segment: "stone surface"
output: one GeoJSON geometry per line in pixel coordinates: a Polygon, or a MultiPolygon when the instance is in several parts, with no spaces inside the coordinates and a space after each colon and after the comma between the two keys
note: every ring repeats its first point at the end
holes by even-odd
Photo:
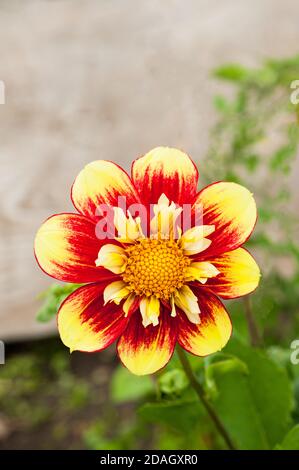
{"type": "Polygon", "coordinates": [[[298,53],[298,2],[294,0],[228,0],[221,2],[214,0],[189,0],[185,2],[172,0],[144,2],[107,0],[24,1],[2,0],[0,6],[0,78],[6,84],[6,104],[0,106],[0,162],[0,225],[1,235],[0,258],[0,338],[7,340],[46,334],[55,330],[54,324],[42,325],[36,323],[37,294],[51,282],[36,266],[32,249],[35,232],[43,219],[56,212],[71,210],[69,191],[73,179],[85,163],[100,158],[112,159],[128,168],[131,159],[158,145],[168,145],[183,148],[200,164],[207,148],[209,130],[213,122],[212,97],[219,89],[219,85],[211,80],[209,73],[219,63],[236,61],[252,66],[269,56],[281,57],[298,53]]]}

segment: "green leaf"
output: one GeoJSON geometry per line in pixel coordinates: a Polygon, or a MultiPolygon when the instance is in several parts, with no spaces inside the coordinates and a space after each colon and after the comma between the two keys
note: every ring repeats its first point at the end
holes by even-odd
{"type": "Polygon", "coordinates": [[[276,448],[278,450],[299,450],[299,424],[298,424],[290,430],[287,434],[283,440],[281,444],[277,445],[276,448]]]}
{"type": "Polygon", "coordinates": [[[270,167],[272,171],[281,171],[284,173],[288,172],[290,170],[290,166],[291,160],[294,156],[296,153],[297,148],[296,147],[289,144],[287,145],[282,147],[277,150],[272,157],[270,163],[270,167]]]}
{"type": "Polygon", "coordinates": [[[245,363],[241,361],[235,357],[230,357],[226,355],[222,354],[220,355],[219,353],[211,357],[211,361],[207,356],[207,366],[205,370],[206,387],[208,394],[209,398],[217,398],[219,391],[215,382],[214,377],[215,372],[221,372],[221,374],[227,374],[236,372],[242,374],[248,374],[248,369],[245,363]],[[223,357],[223,359],[218,360],[218,357],[223,357]]]}
{"type": "Polygon", "coordinates": [[[248,73],[247,69],[237,64],[227,64],[229,65],[225,65],[218,68],[214,71],[214,75],[218,78],[230,81],[239,82],[243,81],[248,77],[248,73]]]}
{"type": "Polygon", "coordinates": [[[267,439],[260,419],[258,410],[256,408],[249,383],[249,374],[245,362],[241,367],[241,361],[237,359],[235,361],[231,360],[211,364],[207,369],[209,379],[214,385],[214,390],[212,394],[209,394],[209,398],[232,439],[235,445],[239,449],[268,449],[267,439]]]}
{"type": "Polygon", "coordinates": [[[141,376],[141,377],[131,374],[127,369],[122,366],[118,366],[113,376],[111,384],[111,394],[112,400],[116,403],[121,403],[140,400],[140,399],[153,393],[154,391],[154,384],[150,376],[141,376]]]}
{"type": "Polygon", "coordinates": [[[197,398],[191,398],[189,399],[185,399],[161,402],[159,403],[148,403],[142,406],[138,411],[141,416],[147,421],[157,423],[161,423],[169,425],[175,429],[179,429],[182,432],[189,432],[205,413],[200,403],[197,398]]]}
{"type": "Polygon", "coordinates": [[[281,366],[283,366],[287,371],[291,379],[294,380],[299,379],[299,368],[297,364],[292,364],[291,359],[291,355],[293,351],[292,349],[288,348],[283,348],[279,346],[272,346],[267,349],[267,353],[272,360],[281,366]]]}
{"type": "Polygon", "coordinates": [[[186,389],[188,385],[188,381],[184,372],[182,369],[173,369],[161,375],[158,380],[161,393],[165,395],[174,396],[180,396],[181,392],[186,389]]]}
{"type": "Polygon", "coordinates": [[[55,316],[58,311],[60,306],[67,296],[69,295],[81,286],[80,284],[52,284],[47,290],[40,295],[40,299],[44,299],[43,305],[38,312],[36,317],[37,321],[45,323],[50,321],[55,316]]]}
{"type": "Polygon", "coordinates": [[[213,100],[215,109],[222,113],[226,113],[230,111],[231,110],[231,106],[230,104],[224,96],[219,95],[215,96],[213,100]]]}
{"type": "MultiPolygon", "coordinates": [[[[247,381],[246,394],[251,398],[251,402],[250,406],[253,406],[255,411],[254,415],[258,416],[259,424],[263,431],[260,435],[264,435],[263,444],[267,443],[267,447],[272,448],[283,438],[291,422],[291,413],[293,405],[292,387],[285,368],[281,366],[267,356],[266,352],[254,349],[243,344],[234,337],[229,343],[224,352],[234,354],[247,365],[249,373],[246,377],[242,379],[244,389],[244,382],[247,381]]],[[[238,383],[232,380],[230,389],[232,396],[230,409],[234,410],[234,400],[240,400],[238,397],[238,383]]],[[[243,422],[244,426],[251,424],[243,422]]],[[[223,390],[219,386],[220,393],[223,390]]],[[[226,382],[230,381],[226,377],[226,382]]],[[[243,427],[240,431],[244,431],[243,427]]]]}
{"type": "Polygon", "coordinates": [[[258,155],[253,154],[248,156],[244,159],[244,162],[249,172],[253,173],[257,168],[260,162],[260,159],[258,155]]]}

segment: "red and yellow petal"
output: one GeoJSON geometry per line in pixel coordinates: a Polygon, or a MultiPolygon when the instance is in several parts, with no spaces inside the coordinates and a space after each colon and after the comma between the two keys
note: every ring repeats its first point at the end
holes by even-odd
{"type": "Polygon", "coordinates": [[[209,279],[205,285],[205,287],[210,287],[217,295],[227,299],[243,296],[250,293],[255,290],[259,283],[260,277],[260,271],[256,262],[249,252],[242,248],[238,248],[238,249],[231,251],[210,259],[210,260],[213,265],[219,272],[217,276],[209,279]]]}
{"type": "Polygon", "coordinates": [[[177,149],[166,147],[157,147],[149,152],[144,156],[134,161],[132,167],[132,179],[139,193],[141,199],[144,204],[155,204],[163,192],[167,196],[169,200],[181,205],[190,203],[195,199],[198,177],[198,172],[196,167],[188,155],[177,149]]]}
{"type": "Polygon", "coordinates": [[[37,233],[35,240],[35,254],[40,267],[49,275],[57,279],[65,282],[84,283],[97,281],[107,279],[113,280],[115,276],[104,268],[96,267],[95,262],[102,243],[95,237],[95,224],[82,215],[76,214],[59,214],[51,217],[41,226],[37,233]]]}
{"type": "Polygon", "coordinates": [[[151,374],[164,367],[170,359],[174,350],[177,336],[176,331],[176,324],[175,319],[171,317],[168,311],[160,313],[158,325],[154,326],[152,324],[145,327],[142,324],[142,318],[140,312],[136,311],[132,316],[125,331],[121,336],[118,343],[117,348],[119,356],[124,365],[133,373],[137,375],[142,375],[151,374]]]}
{"type": "Polygon", "coordinates": [[[198,195],[193,206],[193,211],[197,207],[198,213],[203,212],[203,223],[206,225],[215,225],[215,231],[208,237],[212,242],[210,246],[201,255],[207,258],[238,248],[249,238],[254,228],[257,217],[257,211],[255,202],[251,193],[244,187],[236,183],[222,182],[218,182],[204,188],[198,195]]]}
{"type": "Polygon", "coordinates": [[[108,347],[111,344],[122,334],[127,325],[128,319],[125,315],[121,307],[113,303],[110,303],[104,306],[103,301],[103,289],[106,285],[102,283],[97,283],[81,287],[71,294],[64,302],[60,308],[58,314],[58,328],[62,342],[72,351],[77,350],[84,352],[92,352],[101,350],[108,347]]]}
{"type": "Polygon", "coordinates": [[[184,313],[177,311],[178,342],[184,349],[198,356],[206,356],[221,350],[227,344],[232,332],[232,325],[228,314],[225,308],[219,299],[214,295],[210,293],[206,293],[198,289],[195,292],[198,298],[198,303],[201,311],[200,316],[201,321],[199,325],[190,322],[184,313]]]}
{"type": "Polygon", "coordinates": [[[121,196],[126,198],[126,207],[128,208],[131,204],[140,203],[138,195],[130,178],[125,171],[113,162],[103,160],[99,160],[89,164],[80,172],[75,181],[72,188],[72,199],[75,207],[80,213],[94,219],[99,219],[100,215],[99,209],[101,205],[113,206],[117,207],[121,204],[118,199],[121,196]]]}

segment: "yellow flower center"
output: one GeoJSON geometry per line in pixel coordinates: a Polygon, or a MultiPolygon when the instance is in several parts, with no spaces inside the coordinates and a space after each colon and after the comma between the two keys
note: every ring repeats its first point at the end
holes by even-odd
{"type": "Polygon", "coordinates": [[[123,280],[128,284],[128,288],[137,295],[144,295],[149,296],[154,295],[158,298],[168,300],[173,292],[184,284],[186,270],[190,263],[190,259],[183,254],[183,250],[179,247],[176,241],[170,240],[144,239],[126,249],[128,259],[126,269],[123,275],[123,280]]]}

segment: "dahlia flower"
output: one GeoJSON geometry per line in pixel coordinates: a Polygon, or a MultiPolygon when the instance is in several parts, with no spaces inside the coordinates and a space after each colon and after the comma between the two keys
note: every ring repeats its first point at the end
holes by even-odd
{"type": "Polygon", "coordinates": [[[174,352],[176,343],[189,352],[199,356],[206,356],[222,349],[230,338],[232,330],[231,320],[220,298],[231,299],[248,294],[258,286],[260,275],[259,268],[250,253],[241,246],[250,236],[256,223],[257,213],[253,196],[245,187],[229,182],[217,182],[197,191],[198,173],[196,166],[184,152],[172,148],[158,147],[133,162],[131,176],[113,162],[101,160],[90,163],[80,172],[72,187],[72,200],[77,212],[54,215],[44,222],[36,235],[35,244],[36,258],[42,270],[59,281],[84,284],[63,301],[58,313],[58,329],[63,342],[71,351],[94,352],[105,349],[117,340],[117,352],[124,365],[136,375],[152,374],[166,365],[174,352]]]}

